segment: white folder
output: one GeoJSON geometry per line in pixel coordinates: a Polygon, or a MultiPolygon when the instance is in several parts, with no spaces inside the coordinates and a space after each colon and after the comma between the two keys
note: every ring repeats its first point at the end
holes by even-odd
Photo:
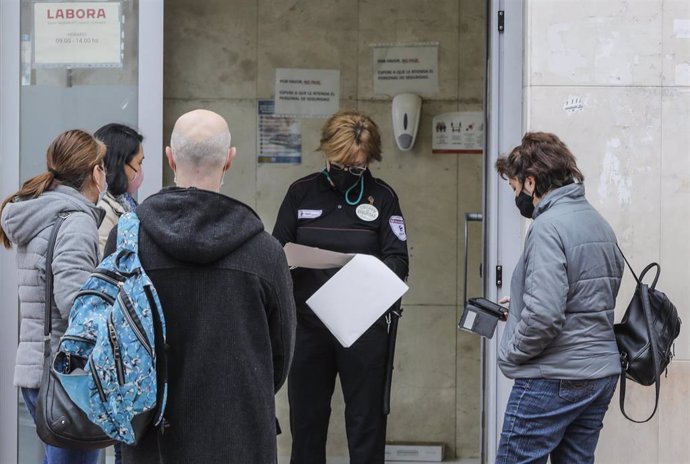
{"type": "Polygon", "coordinates": [[[347,264],[313,294],[306,302],[314,312],[345,348],[350,346],[410,288],[403,281],[379,259],[370,255],[356,254],[347,264]]]}

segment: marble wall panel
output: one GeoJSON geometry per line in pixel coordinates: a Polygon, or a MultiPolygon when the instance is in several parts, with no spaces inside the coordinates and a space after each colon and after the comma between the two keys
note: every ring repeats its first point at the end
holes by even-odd
{"type": "Polygon", "coordinates": [[[658,415],[660,424],[662,424],[659,435],[659,463],[685,463],[690,462],[690,442],[687,438],[687,432],[690,428],[690,418],[687,407],[687,401],[690,396],[690,363],[676,360],[672,363],[667,376],[662,379],[662,394],[660,400],[658,415]]]}
{"type": "Polygon", "coordinates": [[[481,111],[484,99],[485,83],[486,49],[486,3],[474,0],[460,0],[459,46],[458,88],[458,98],[461,105],[476,105],[477,111],[481,111]]]}
{"type": "MultiPolygon", "coordinates": [[[[456,456],[460,458],[475,458],[480,456],[481,408],[481,386],[480,339],[477,335],[462,331],[458,331],[456,335],[457,368],[456,387],[456,456]]],[[[460,310],[456,316],[456,323],[460,315],[460,310]]]]}
{"type": "Polygon", "coordinates": [[[686,0],[663,0],[663,29],[662,33],[663,47],[663,78],[662,82],[664,86],[690,86],[690,3],[686,0]]]}
{"type": "Polygon", "coordinates": [[[532,85],[598,85],[619,86],[642,85],[660,85],[662,72],[661,35],[662,22],[661,7],[662,0],[640,0],[636,1],[614,0],[603,2],[596,0],[532,0],[527,3],[526,22],[528,78],[532,85]]]}
{"type": "MultiPolygon", "coordinates": [[[[617,388],[604,420],[604,424],[596,451],[595,462],[603,464],[618,464],[622,463],[631,464],[670,463],[670,461],[662,461],[658,460],[660,449],[659,437],[660,417],[659,412],[649,422],[642,424],[632,423],[621,414],[618,403],[619,392],[617,388]]],[[[641,386],[632,382],[627,382],[626,389],[626,413],[634,418],[643,419],[647,417],[653,409],[655,396],[653,388],[641,386]]],[[[665,394],[669,394],[670,387],[662,390],[665,394]]]]}
{"type": "Polygon", "coordinates": [[[456,367],[455,363],[456,343],[455,306],[415,306],[407,304],[399,324],[391,398],[391,413],[389,417],[387,439],[392,441],[435,442],[442,442],[447,444],[446,451],[450,457],[455,454],[456,367]]]}
{"type": "Polygon", "coordinates": [[[355,99],[357,92],[358,68],[357,56],[357,13],[358,9],[356,0],[329,0],[325,1],[313,0],[301,1],[259,0],[258,45],[258,65],[257,90],[259,98],[272,98],[274,93],[276,68],[336,69],[341,71],[341,99],[355,99]]]}
{"type": "MultiPolygon", "coordinates": [[[[482,155],[451,155],[458,157],[458,197],[457,201],[458,209],[458,264],[457,273],[458,277],[457,298],[458,304],[462,307],[465,294],[464,281],[464,270],[465,264],[464,249],[465,213],[482,213],[483,207],[483,180],[484,159],[482,155]]],[[[466,294],[468,298],[479,296],[483,293],[482,283],[480,275],[480,268],[483,258],[483,227],[482,222],[468,221],[467,226],[468,237],[467,242],[468,251],[467,264],[468,273],[467,280],[468,284],[466,294]]]]}
{"type": "MultiPolygon", "coordinates": [[[[663,88],[662,99],[662,122],[661,179],[661,195],[659,199],[661,214],[661,251],[660,262],[662,270],[659,286],[671,299],[675,303],[683,321],[690,320],[690,309],[683,303],[690,300],[690,266],[690,243],[687,239],[690,222],[690,88],[663,88]]],[[[676,359],[690,360],[690,330],[683,328],[675,346],[676,359]]]]}
{"type": "Polygon", "coordinates": [[[458,74],[459,66],[457,59],[459,46],[458,35],[459,5],[457,0],[442,0],[421,4],[414,0],[406,0],[394,2],[383,2],[372,0],[362,0],[359,9],[359,79],[358,99],[385,99],[390,98],[382,95],[373,95],[373,63],[372,44],[383,43],[399,43],[438,42],[439,46],[438,65],[439,91],[434,94],[425,96],[437,99],[457,99],[458,74]]]}
{"type": "Polygon", "coordinates": [[[233,2],[231,8],[225,0],[209,0],[202,2],[191,0],[177,0],[166,3],[164,24],[165,42],[164,65],[164,98],[256,98],[257,63],[257,2],[233,2]]]}

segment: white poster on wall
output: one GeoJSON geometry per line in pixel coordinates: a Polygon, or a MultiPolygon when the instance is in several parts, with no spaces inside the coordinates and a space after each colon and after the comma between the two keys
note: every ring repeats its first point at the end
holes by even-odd
{"type": "Polygon", "coordinates": [[[340,96],[340,70],[287,68],[277,68],[276,72],[275,91],[275,115],[293,115],[307,117],[327,117],[338,111],[340,96]]]}
{"type": "Polygon", "coordinates": [[[373,45],[373,64],[374,94],[392,96],[402,93],[409,92],[427,96],[438,92],[438,43],[421,43],[417,44],[396,45],[392,44],[379,44],[373,45]]]}
{"type": "Polygon", "coordinates": [[[85,67],[122,66],[122,49],[121,6],[119,2],[72,2],[70,3],[34,3],[34,62],[37,67],[85,67]]]}
{"type": "Polygon", "coordinates": [[[438,115],[434,117],[432,124],[432,153],[437,154],[482,154],[484,145],[484,124],[485,118],[483,112],[452,112],[438,115]]]}

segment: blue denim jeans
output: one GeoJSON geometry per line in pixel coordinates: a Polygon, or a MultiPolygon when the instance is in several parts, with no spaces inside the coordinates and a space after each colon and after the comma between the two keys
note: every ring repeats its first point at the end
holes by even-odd
{"type": "MultiPolygon", "coordinates": [[[[97,464],[99,456],[100,450],[77,450],[64,448],[60,448],[49,445],[44,445],[45,451],[44,464],[97,464]]],[[[21,388],[21,392],[30,414],[35,421],[36,406],[39,389],[21,388]]]]}
{"type": "Polygon", "coordinates": [[[545,463],[550,455],[551,464],[594,463],[594,455],[600,432],[603,426],[603,419],[615,391],[618,375],[592,380],[522,379],[516,379],[508,401],[496,460],[497,464],[545,463]]]}

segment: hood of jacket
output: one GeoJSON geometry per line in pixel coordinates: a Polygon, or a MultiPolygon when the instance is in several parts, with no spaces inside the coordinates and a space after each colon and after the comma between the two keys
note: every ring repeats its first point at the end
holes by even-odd
{"type": "Polygon", "coordinates": [[[247,205],[219,193],[193,188],[183,188],[173,187],[164,189],[148,198],[137,207],[136,212],[140,219],[141,225],[155,243],[168,254],[183,262],[206,264],[227,256],[246,242],[264,230],[263,224],[256,213],[247,205]]]}
{"type": "Polygon", "coordinates": [[[58,213],[69,211],[79,211],[91,215],[96,222],[97,226],[102,222],[105,212],[90,201],[74,188],[59,184],[55,189],[45,192],[38,197],[9,203],[3,209],[1,219],[3,228],[11,242],[19,246],[23,246],[27,244],[43,230],[53,224],[58,213]]]}

